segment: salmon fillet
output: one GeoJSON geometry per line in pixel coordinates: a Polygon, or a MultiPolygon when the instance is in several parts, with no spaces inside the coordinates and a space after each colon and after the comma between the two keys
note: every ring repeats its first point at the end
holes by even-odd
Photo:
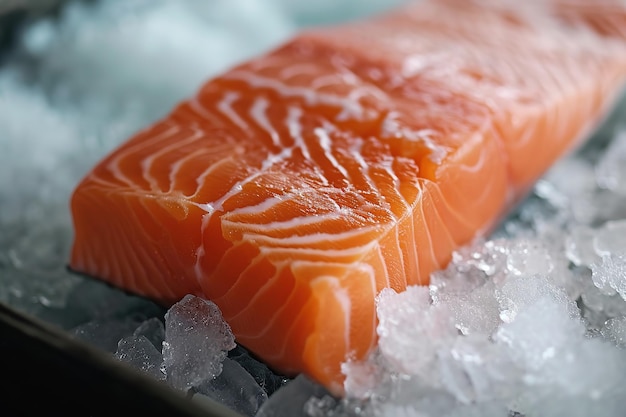
{"type": "Polygon", "coordinates": [[[158,122],[133,136],[95,166],[76,188],[71,200],[75,236],[69,268],[170,305],[190,293],[215,301],[240,342],[281,373],[306,373],[337,394],[343,393],[341,364],[347,360],[364,358],[376,345],[375,297],[386,286],[402,292],[408,285],[428,285],[430,273],[445,266],[454,250],[479,235],[488,233],[556,160],[582,142],[607,113],[626,77],[626,6],[621,2],[546,1],[433,0],[411,4],[368,20],[304,32],[278,48],[242,64],[207,82],[199,91],[158,122]]]}

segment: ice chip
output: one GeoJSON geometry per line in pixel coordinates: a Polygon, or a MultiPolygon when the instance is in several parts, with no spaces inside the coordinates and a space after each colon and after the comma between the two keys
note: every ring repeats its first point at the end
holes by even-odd
{"type": "Polygon", "coordinates": [[[598,255],[595,250],[593,241],[595,234],[593,229],[584,225],[576,225],[568,232],[565,243],[566,253],[567,258],[576,266],[589,266],[598,260],[598,255]]]}
{"type": "Polygon", "coordinates": [[[129,337],[124,338],[119,341],[115,356],[118,360],[127,363],[133,367],[138,369],[158,380],[164,380],[165,376],[161,370],[162,356],[160,351],[156,349],[152,342],[142,335],[138,336],[133,335],[129,337]]]}
{"type": "Polygon", "coordinates": [[[594,167],[586,160],[578,155],[573,155],[552,166],[544,177],[546,182],[552,185],[559,193],[565,195],[571,203],[572,202],[593,191],[596,186],[595,179],[593,173],[594,167]]]}
{"type": "Polygon", "coordinates": [[[597,311],[587,308],[581,303],[581,316],[586,328],[586,336],[591,338],[596,337],[599,335],[600,330],[608,318],[603,311],[597,311]]]}
{"type": "Polygon", "coordinates": [[[508,253],[508,248],[502,245],[503,242],[496,240],[483,241],[479,240],[470,246],[465,246],[456,251],[453,255],[453,262],[458,272],[469,272],[473,268],[483,272],[488,277],[492,276],[502,269],[508,253]]]}
{"type": "Polygon", "coordinates": [[[391,363],[396,371],[411,374],[417,374],[431,363],[439,347],[449,344],[458,334],[450,311],[437,305],[432,305],[427,287],[410,286],[403,292],[398,294],[392,289],[383,289],[377,299],[377,311],[379,322],[377,329],[379,337],[379,346],[381,354],[391,363]],[[422,343],[426,339],[430,343],[422,343]]]}
{"type": "Polygon", "coordinates": [[[626,316],[626,303],[624,299],[619,295],[615,295],[613,296],[605,297],[603,304],[603,310],[606,315],[611,318],[618,317],[626,316]]]}
{"type": "Polygon", "coordinates": [[[253,417],[256,413],[261,405],[266,401],[268,397],[265,391],[258,385],[253,377],[240,365],[235,361],[226,357],[222,363],[222,371],[218,376],[206,380],[197,386],[195,390],[195,395],[203,395],[211,398],[245,416],[253,417]]]}
{"type": "Polygon", "coordinates": [[[595,263],[591,266],[592,272],[592,279],[595,286],[604,294],[609,296],[618,293],[622,298],[626,300],[626,255],[604,255],[599,263],[595,263]]]}
{"type": "Polygon", "coordinates": [[[128,316],[130,317],[118,318],[95,319],[80,325],[71,330],[71,334],[76,338],[91,344],[107,352],[112,353],[116,352],[119,340],[132,335],[134,330],[142,320],[138,317],[128,316]]]}
{"type": "Polygon", "coordinates": [[[138,337],[143,336],[152,343],[159,352],[161,352],[162,348],[163,341],[165,340],[165,332],[164,325],[159,318],[154,317],[147,320],[140,324],[134,332],[132,336],[138,337]]]}
{"type": "MultiPolygon", "coordinates": [[[[581,299],[583,304],[586,309],[590,309],[597,312],[603,312],[606,300],[608,296],[599,289],[597,285],[595,285],[591,278],[591,272],[588,272],[589,278],[583,281],[583,290],[581,294],[581,299]]],[[[610,290],[610,294],[615,294],[614,291],[610,290]]]]}
{"type": "Polygon", "coordinates": [[[598,215],[598,204],[593,198],[596,191],[596,185],[594,173],[594,168],[590,162],[579,155],[574,155],[561,161],[553,166],[544,177],[544,182],[551,185],[543,188],[541,181],[535,189],[535,194],[548,201],[560,211],[561,220],[568,222],[579,222],[583,224],[590,224],[598,215]]]}
{"type": "Polygon", "coordinates": [[[518,208],[518,220],[522,226],[516,233],[511,235],[512,237],[523,238],[532,238],[534,234],[541,233],[555,223],[562,223],[565,213],[546,199],[538,198],[536,188],[534,195],[529,198],[526,203],[518,208]]]}
{"type": "Polygon", "coordinates": [[[525,305],[518,311],[513,320],[502,325],[495,334],[494,340],[498,343],[502,343],[510,348],[511,356],[520,367],[534,372],[533,378],[538,378],[538,382],[543,378],[553,378],[555,374],[547,371],[545,366],[547,362],[558,356],[563,355],[568,344],[582,340],[585,330],[582,321],[573,317],[569,300],[560,299],[549,294],[536,294],[530,294],[524,301],[525,305]]]}
{"type": "Polygon", "coordinates": [[[337,405],[337,400],[329,395],[324,395],[322,398],[312,397],[304,404],[304,412],[306,416],[311,417],[327,417],[332,414],[337,405]]]}
{"type": "Polygon", "coordinates": [[[374,416],[414,416],[421,417],[425,416],[430,417],[443,416],[447,415],[459,405],[453,394],[438,386],[436,388],[430,381],[410,376],[400,376],[398,377],[392,377],[392,385],[386,395],[374,401],[371,407],[374,416]]]}
{"type": "Polygon", "coordinates": [[[348,361],[342,364],[341,370],[346,377],[344,384],[345,391],[350,397],[355,398],[362,399],[370,397],[376,392],[377,386],[382,379],[385,371],[383,367],[379,362],[380,358],[379,352],[375,351],[366,361],[348,361]]]}
{"type": "Polygon", "coordinates": [[[238,345],[228,353],[228,357],[234,360],[245,369],[256,381],[259,386],[266,392],[268,396],[273,394],[277,390],[289,381],[287,377],[276,374],[269,369],[265,364],[252,357],[242,346],[238,345]]]}
{"type": "Polygon", "coordinates": [[[260,408],[255,417],[310,417],[306,415],[305,406],[312,398],[322,398],[330,394],[322,387],[301,374],[274,393],[260,408]]]}
{"type": "Polygon", "coordinates": [[[604,256],[614,254],[626,254],[626,220],[617,220],[615,221],[608,221],[596,231],[593,240],[593,246],[596,252],[600,256],[604,256]]]}
{"type": "Polygon", "coordinates": [[[496,292],[496,296],[500,305],[500,317],[504,323],[508,323],[513,322],[518,314],[522,311],[531,307],[536,302],[544,297],[550,298],[566,308],[570,315],[574,317],[578,315],[578,309],[575,304],[567,295],[563,290],[555,286],[546,278],[539,275],[526,277],[520,276],[515,276],[509,277],[506,281],[496,292]]]}
{"type": "Polygon", "coordinates": [[[507,350],[484,337],[477,336],[459,337],[450,350],[440,352],[438,356],[439,369],[441,382],[448,392],[452,393],[459,402],[465,404],[490,402],[494,400],[510,398],[519,390],[519,379],[522,374],[521,369],[515,365],[509,356],[507,350]]]}
{"type": "Polygon", "coordinates": [[[608,320],[604,323],[604,326],[601,330],[601,335],[606,339],[612,342],[617,346],[622,348],[626,347],[626,317],[619,317],[617,318],[612,318],[608,320]]]}
{"type": "Polygon", "coordinates": [[[509,271],[515,275],[530,275],[539,274],[546,275],[552,272],[555,266],[551,256],[544,243],[536,240],[530,240],[522,239],[515,242],[510,251],[507,261],[507,267],[509,271]]]}
{"type": "MultiPolygon", "coordinates": [[[[626,315],[626,303],[624,299],[611,288],[609,287],[603,291],[599,289],[591,279],[592,272],[588,270],[585,273],[586,277],[583,281],[583,289],[581,295],[581,307],[588,323],[588,327],[595,329],[602,327],[604,321],[610,318],[624,316],[626,315]]],[[[601,286],[607,283],[600,283],[601,286]]],[[[584,273],[581,270],[580,274],[584,273]]]]}
{"type": "Polygon", "coordinates": [[[557,208],[562,210],[568,208],[569,204],[569,200],[566,194],[562,191],[554,184],[546,180],[539,180],[535,185],[534,191],[536,195],[548,201],[552,205],[557,208]]]}
{"type": "Polygon", "coordinates": [[[218,307],[213,303],[192,295],[186,295],[182,300],[172,306],[165,315],[165,340],[163,344],[163,364],[167,377],[167,381],[172,387],[182,390],[186,390],[207,379],[218,376],[222,369],[222,363],[228,351],[235,347],[234,337],[229,326],[224,320],[218,307]]]}
{"type": "Polygon", "coordinates": [[[501,322],[499,315],[500,315],[499,304],[494,292],[495,288],[493,281],[487,281],[482,286],[478,287],[467,293],[450,294],[444,293],[439,296],[437,303],[449,310],[453,318],[455,327],[464,335],[479,333],[488,335],[492,333],[501,322]]]}
{"type": "Polygon", "coordinates": [[[578,411],[568,415],[592,416],[601,415],[622,415],[623,409],[617,414],[610,414],[616,404],[626,405],[623,389],[617,387],[626,382],[626,363],[623,350],[616,349],[615,346],[599,338],[573,338],[567,346],[567,351],[562,355],[555,357],[551,371],[554,383],[560,390],[552,401],[558,404],[558,396],[567,396],[581,407],[588,407],[586,415],[578,411]]]}
{"type": "Polygon", "coordinates": [[[465,246],[460,248],[452,254],[452,259],[446,269],[437,271],[431,274],[430,289],[430,294],[435,302],[441,294],[469,293],[472,289],[482,286],[490,277],[496,279],[498,274],[502,274],[507,259],[508,249],[501,241],[494,240],[486,241],[478,240],[471,245],[465,246]]]}

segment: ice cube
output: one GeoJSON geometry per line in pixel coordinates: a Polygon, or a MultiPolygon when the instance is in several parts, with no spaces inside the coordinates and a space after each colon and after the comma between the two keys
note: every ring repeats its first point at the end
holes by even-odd
{"type": "Polygon", "coordinates": [[[305,409],[305,404],[312,398],[322,398],[330,394],[321,385],[317,384],[302,374],[300,374],[273,394],[260,408],[256,417],[307,417],[305,409]]]}
{"type": "Polygon", "coordinates": [[[334,412],[337,408],[337,400],[330,395],[326,395],[320,398],[316,397],[311,397],[304,405],[304,413],[309,417],[328,417],[334,414],[334,412]]]}
{"type": "Polygon", "coordinates": [[[535,414],[544,410],[556,409],[551,415],[560,416],[555,411],[567,411],[566,415],[581,416],[599,415],[608,416],[620,415],[622,411],[615,414],[616,410],[626,405],[625,391],[623,387],[626,371],[626,364],[624,352],[601,339],[574,338],[569,342],[563,355],[556,356],[549,368],[553,378],[555,396],[544,399],[541,409],[536,409],[535,414]]]}
{"type": "Polygon", "coordinates": [[[544,297],[550,298],[566,309],[571,317],[575,317],[579,315],[579,310],[575,304],[567,295],[563,290],[555,286],[546,278],[539,275],[533,276],[510,276],[496,292],[496,296],[500,305],[500,317],[504,323],[512,323],[520,312],[529,308],[536,302],[544,297]]]}
{"type": "Polygon", "coordinates": [[[516,233],[510,235],[510,237],[515,237],[520,239],[527,238],[531,238],[538,233],[543,233],[544,229],[549,228],[554,224],[561,224],[568,213],[562,210],[554,205],[546,199],[538,198],[537,193],[535,189],[535,193],[529,197],[525,203],[518,208],[516,221],[520,222],[522,227],[517,230],[516,233]]]}
{"type": "Polygon", "coordinates": [[[149,340],[158,351],[161,352],[162,348],[163,341],[165,340],[165,331],[163,322],[157,317],[153,317],[145,321],[138,326],[134,332],[132,336],[138,337],[142,336],[149,340]]]}
{"type": "Polygon", "coordinates": [[[511,398],[520,390],[519,380],[522,374],[521,369],[512,361],[507,350],[501,346],[482,336],[470,335],[471,336],[458,338],[450,350],[442,350],[438,355],[438,376],[443,387],[449,392],[453,394],[457,401],[464,404],[483,403],[511,398]]]}
{"type": "Polygon", "coordinates": [[[490,276],[496,280],[498,275],[503,273],[508,253],[508,247],[504,245],[502,241],[494,240],[487,241],[477,240],[473,244],[461,247],[452,254],[452,259],[446,269],[432,273],[430,284],[431,296],[436,302],[440,293],[468,293],[474,288],[482,286],[490,276]]]}
{"type": "Polygon", "coordinates": [[[143,317],[131,317],[118,318],[96,319],[80,325],[71,330],[71,334],[75,337],[107,352],[111,353],[115,353],[118,347],[118,342],[122,339],[131,335],[138,325],[143,321],[143,317]]]}
{"type": "Polygon", "coordinates": [[[447,415],[455,409],[459,404],[451,393],[441,388],[433,386],[430,381],[410,376],[402,376],[392,379],[392,385],[387,396],[381,397],[375,401],[368,407],[373,415],[378,416],[399,416],[434,417],[447,415]]]}
{"type": "Polygon", "coordinates": [[[451,343],[458,334],[451,312],[447,308],[432,304],[428,287],[409,286],[404,292],[398,294],[393,289],[383,289],[377,299],[377,311],[379,322],[377,329],[379,337],[379,348],[381,353],[397,372],[412,374],[417,374],[430,365],[438,349],[451,343]],[[425,340],[429,343],[419,342],[425,340]]]}
{"type": "Polygon", "coordinates": [[[593,246],[598,256],[605,256],[613,254],[626,254],[626,220],[617,220],[615,221],[609,221],[596,230],[593,239],[593,246]]]}
{"type": "Polygon", "coordinates": [[[251,356],[242,346],[238,345],[228,353],[228,357],[234,360],[238,363],[252,375],[260,387],[266,392],[268,396],[273,394],[277,390],[288,382],[290,378],[276,374],[269,369],[264,363],[260,362],[251,356]]]}
{"type": "Polygon", "coordinates": [[[227,352],[235,347],[234,337],[229,326],[224,320],[218,307],[213,303],[192,295],[186,295],[183,299],[172,306],[165,315],[165,340],[163,344],[163,363],[167,377],[167,382],[173,387],[184,391],[208,379],[218,376],[222,369],[222,361],[227,357],[227,352]]]}
{"type": "Polygon", "coordinates": [[[622,298],[626,300],[626,255],[615,255],[612,254],[603,256],[600,262],[595,263],[591,266],[592,272],[592,280],[596,287],[604,294],[609,296],[618,293],[622,298]]]}
{"type": "Polygon", "coordinates": [[[548,202],[553,206],[559,209],[564,210],[569,207],[569,199],[566,194],[553,183],[547,180],[543,179],[538,181],[535,185],[534,189],[534,193],[539,197],[546,200],[548,202]]]}
{"type": "Polygon", "coordinates": [[[592,263],[597,262],[599,258],[594,247],[593,240],[596,232],[591,228],[585,225],[574,225],[568,233],[565,242],[566,254],[567,258],[576,266],[585,266],[589,267],[592,263]]]}
{"type": "Polygon", "coordinates": [[[144,336],[138,336],[134,335],[129,337],[124,338],[119,341],[115,356],[117,359],[130,365],[142,371],[158,380],[164,380],[165,376],[161,370],[162,358],[161,352],[157,350],[150,340],[144,336]]]}
{"type": "Polygon", "coordinates": [[[488,335],[492,333],[501,322],[499,304],[494,292],[496,287],[493,281],[487,281],[481,286],[474,289],[470,292],[466,293],[449,294],[445,293],[441,294],[437,302],[443,307],[449,310],[452,315],[455,327],[464,335],[479,333],[488,335]]]}
{"type": "Polygon", "coordinates": [[[550,184],[561,194],[566,196],[570,202],[576,201],[582,196],[594,191],[596,185],[594,175],[594,169],[593,165],[579,155],[574,155],[565,158],[550,168],[550,170],[544,175],[544,180],[550,184]]]}
{"type": "Polygon", "coordinates": [[[380,354],[376,349],[367,360],[355,361],[349,360],[342,364],[342,372],[346,377],[344,384],[345,391],[351,398],[364,399],[374,396],[378,386],[383,379],[385,371],[384,366],[381,362],[380,354]]]}
{"type": "Polygon", "coordinates": [[[507,268],[509,272],[515,275],[533,275],[537,274],[546,275],[550,274],[555,268],[554,262],[550,253],[544,242],[536,240],[522,239],[515,241],[509,251],[509,255],[507,259],[507,268]]]}
{"type": "Polygon", "coordinates": [[[252,376],[240,365],[235,361],[226,357],[222,363],[222,371],[218,376],[206,380],[198,385],[193,396],[202,395],[209,397],[246,416],[253,417],[256,413],[261,405],[266,401],[268,397],[265,391],[260,387],[252,376]]]}
{"type": "Polygon", "coordinates": [[[539,197],[546,198],[553,205],[560,209],[560,215],[565,223],[574,221],[589,225],[598,215],[598,204],[593,198],[596,192],[596,184],[594,174],[594,167],[586,160],[578,155],[574,155],[564,159],[552,167],[544,177],[544,181],[553,186],[546,189],[538,188],[535,192],[539,197]],[[566,200],[568,205],[563,206],[566,200]]]}
{"type": "MultiPolygon", "coordinates": [[[[589,271],[588,275],[588,279],[584,280],[583,286],[583,290],[581,294],[581,298],[583,303],[586,308],[598,312],[603,312],[605,307],[605,303],[608,296],[604,293],[598,288],[591,279],[591,272],[589,271]]],[[[612,291],[609,291],[613,294],[616,294],[612,291]]]]}
{"type": "Polygon", "coordinates": [[[626,317],[619,317],[607,320],[601,330],[601,335],[608,340],[612,342],[619,347],[623,348],[626,347],[626,317]]]}
{"type": "MultiPolygon", "coordinates": [[[[555,357],[564,355],[569,344],[579,342],[583,337],[585,329],[581,321],[572,316],[572,310],[570,301],[551,294],[544,294],[532,292],[523,298],[522,304],[518,306],[518,310],[513,319],[501,326],[495,334],[494,340],[509,347],[512,357],[519,366],[531,372],[531,376],[538,383],[555,377],[559,373],[554,369],[550,369],[545,365],[555,357]]],[[[529,290],[533,287],[528,285],[518,289],[529,290]]]]}

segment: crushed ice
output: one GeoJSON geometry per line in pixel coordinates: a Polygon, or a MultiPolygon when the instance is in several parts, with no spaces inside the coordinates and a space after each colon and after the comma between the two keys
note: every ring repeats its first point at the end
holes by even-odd
{"type": "Polygon", "coordinates": [[[69,2],[57,20],[45,19],[27,29],[0,70],[0,301],[50,321],[168,385],[190,392],[195,400],[214,399],[248,416],[519,416],[621,416],[626,406],[626,148],[625,105],[579,154],[563,160],[537,184],[531,196],[491,238],[458,250],[447,268],[434,274],[429,288],[411,288],[400,295],[388,289],[378,297],[380,347],[369,360],[344,364],[347,398],[339,401],[304,376],[289,380],[273,373],[234,342],[215,305],[190,296],[167,312],[153,303],[66,272],[64,265],[72,234],[66,204],[75,182],[106,152],[136,130],[162,115],[212,74],[279,42],[302,25],[344,20],[392,6],[385,0],[312,2],[276,0],[261,3],[248,0],[224,1],[181,0],[135,1],[112,0],[105,2],[69,2]]]}
{"type": "MultiPolygon", "coordinates": [[[[351,401],[358,402],[362,415],[459,416],[475,415],[484,416],[619,416],[626,405],[626,227],[626,218],[622,216],[624,201],[620,193],[605,186],[608,176],[622,184],[626,174],[606,161],[611,151],[610,162],[620,157],[614,145],[605,150],[587,149],[555,166],[535,188],[535,192],[490,240],[477,242],[456,252],[447,269],[433,273],[430,288],[410,288],[404,294],[385,289],[378,300],[380,347],[368,362],[346,364],[348,400],[336,412],[349,414],[351,401]],[[571,181],[579,168],[588,173],[602,165],[603,181],[597,176],[592,186],[586,178],[577,188],[571,181]],[[600,196],[603,205],[583,205],[581,201],[600,196]],[[565,187],[560,182],[569,177],[565,187]]],[[[621,132],[615,139],[623,140],[621,132]]],[[[624,127],[614,125],[620,132],[624,127]]]]}

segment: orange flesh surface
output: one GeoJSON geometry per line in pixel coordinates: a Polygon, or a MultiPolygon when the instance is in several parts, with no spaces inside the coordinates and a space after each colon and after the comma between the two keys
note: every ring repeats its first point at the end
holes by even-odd
{"type": "Polygon", "coordinates": [[[626,76],[626,11],[614,1],[597,2],[592,9],[574,1],[531,2],[522,10],[515,9],[515,1],[422,1],[366,21],[302,33],[280,48],[241,65],[212,80],[161,121],[134,136],[97,165],[78,186],[70,202],[76,234],[69,267],[169,305],[192,293],[216,302],[239,341],[278,371],[290,374],[304,372],[338,394],[343,392],[340,365],[348,359],[362,359],[376,344],[375,296],[385,286],[401,291],[409,285],[427,285],[430,273],[445,266],[454,249],[489,231],[555,160],[576,147],[605,114],[626,76]]]}

